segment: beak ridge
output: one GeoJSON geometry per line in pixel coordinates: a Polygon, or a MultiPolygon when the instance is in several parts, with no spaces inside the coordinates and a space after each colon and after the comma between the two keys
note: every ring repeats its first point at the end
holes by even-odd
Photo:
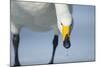
{"type": "Polygon", "coordinates": [[[70,26],[66,26],[62,25],[62,34],[63,42],[66,38],[67,37],[65,36],[70,37],[70,26]]]}
{"type": "Polygon", "coordinates": [[[63,45],[66,49],[70,48],[71,45],[70,40],[70,36],[71,26],[66,26],[62,25],[62,35],[63,41],[63,45]]]}

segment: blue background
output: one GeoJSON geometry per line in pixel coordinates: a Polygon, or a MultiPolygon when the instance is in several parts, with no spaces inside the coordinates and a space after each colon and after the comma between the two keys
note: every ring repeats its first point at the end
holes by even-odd
{"type": "MultiPolygon", "coordinates": [[[[71,35],[71,41],[72,45],[70,49],[66,49],[63,47],[60,33],[59,34],[59,44],[57,48],[54,60],[54,63],[72,62],[85,61],[94,61],[95,59],[95,35],[94,37],[95,33],[94,34],[95,30],[95,8],[96,7],[92,6],[87,5],[89,6],[83,5],[85,6],[79,5],[74,5],[72,6],[73,8],[73,16],[74,22],[73,20],[74,25],[71,35]]],[[[39,64],[47,64],[50,60],[51,59],[53,46],[52,42],[54,35],[54,34],[53,30],[51,30],[47,32],[34,32],[27,28],[22,28],[20,35],[20,39],[19,54],[19,58],[21,65],[39,64]]],[[[11,65],[15,64],[14,63],[14,50],[12,45],[12,41],[11,44],[11,65]]]]}

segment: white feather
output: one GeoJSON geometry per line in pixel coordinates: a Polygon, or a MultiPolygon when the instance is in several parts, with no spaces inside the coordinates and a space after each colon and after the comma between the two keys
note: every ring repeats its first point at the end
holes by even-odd
{"type": "Polygon", "coordinates": [[[12,23],[16,24],[14,25],[20,25],[16,27],[22,26],[20,27],[25,26],[33,30],[34,31],[47,31],[51,29],[52,27],[52,25],[57,25],[56,13],[55,9],[54,4],[45,3],[41,3],[27,2],[11,2],[11,19],[12,23]]]}
{"type": "Polygon", "coordinates": [[[71,15],[68,8],[68,5],[63,4],[59,4],[45,3],[39,3],[31,2],[19,1],[15,1],[11,0],[11,32],[15,32],[16,29],[16,32],[18,27],[18,30],[24,26],[29,28],[33,30],[34,31],[40,31],[44,32],[42,31],[47,31],[55,27],[58,27],[61,32],[61,23],[63,23],[65,25],[70,25],[71,23],[71,19],[72,21],[71,15]]]}

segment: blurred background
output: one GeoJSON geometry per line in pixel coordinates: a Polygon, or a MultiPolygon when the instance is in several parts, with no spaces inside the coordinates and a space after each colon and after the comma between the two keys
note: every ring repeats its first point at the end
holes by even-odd
{"type": "MultiPolygon", "coordinates": [[[[62,42],[60,32],[59,35],[59,42],[56,52],[54,60],[54,63],[59,63],[72,62],[89,61],[94,61],[95,59],[95,8],[94,6],[84,5],[72,5],[73,10],[72,11],[74,22],[73,20],[74,25],[71,35],[71,48],[67,49],[64,48],[62,42]]],[[[52,54],[53,46],[52,42],[54,35],[54,34],[53,30],[52,30],[45,32],[34,32],[27,28],[22,28],[20,35],[20,39],[19,54],[19,58],[21,65],[25,65],[40,64],[46,64],[50,61],[52,54]]],[[[14,63],[14,51],[12,43],[12,40],[11,43],[11,65],[15,64],[14,63]]]]}

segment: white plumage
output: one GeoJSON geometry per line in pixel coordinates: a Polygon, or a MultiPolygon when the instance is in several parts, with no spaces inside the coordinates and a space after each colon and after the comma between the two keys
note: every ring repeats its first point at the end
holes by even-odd
{"type": "Polygon", "coordinates": [[[52,64],[54,59],[55,50],[58,44],[58,28],[60,32],[61,32],[63,41],[63,44],[65,48],[69,48],[70,46],[70,38],[71,28],[72,18],[68,8],[68,5],[63,4],[59,4],[45,3],[39,3],[31,2],[19,1],[15,1],[11,0],[11,31],[13,34],[13,41],[15,52],[15,62],[14,66],[19,66],[20,64],[18,56],[18,49],[20,37],[19,35],[20,31],[21,28],[25,26],[25,27],[29,28],[34,31],[44,32],[45,31],[50,31],[48,30],[53,29],[54,31],[53,47],[53,51],[51,60],[49,64],[52,64]]]}
{"type": "Polygon", "coordinates": [[[19,28],[23,27],[24,26],[25,26],[33,30],[34,31],[46,31],[51,29],[53,25],[57,25],[56,13],[55,9],[54,4],[42,3],[26,2],[12,2],[11,5],[11,29],[13,30],[11,30],[14,34],[16,31],[14,33],[14,27],[19,28]]]}
{"type": "Polygon", "coordinates": [[[59,4],[45,3],[28,2],[22,1],[15,1],[11,0],[11,32],[14,33],[19,33],[19,32],[21,28],[22,27],[24,26],[29,28],[34,31],[41,31],[39,32],[47,31],[51,29],[57,27],[55,28],[59,28],[60,32],[62,28],[61,26],[61,23],[64,23],[62,24],[70,26],[71,24],[71,19],[72,21],[71,15],[68,8],[68,5],[59,4]]]}

